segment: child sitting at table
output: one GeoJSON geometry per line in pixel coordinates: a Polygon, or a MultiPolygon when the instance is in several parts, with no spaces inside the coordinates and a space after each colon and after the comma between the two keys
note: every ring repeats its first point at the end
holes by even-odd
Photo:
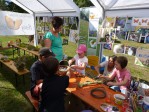
{"type": "Polygon", "coordinates": [[[87,50],[86,45],[82,44],[81,43],[76,51],[77,54],[70,60],[68,62],[69,66],[73,69],[74,69],[79,73],[83,75],[85,75],[85,70],[86,66],[88,63],[88,59],[85,55],[85,54],[87,50]],[[75,60],[75,65],[70,65],[74,62],[75,60]]]}
{"type": "Polygon", "coordinates": [[[114,79],[117,81],[115,82],[108,82],[107,84],[109,87],[110,85],[112,89],[119,91],[125,94],[127,89],[129,89],[130,85],[131,77],[130,73],[127,69],[126,67],[128,62],[127,58],[123,56],[119,56],[119,58],[118,56],[115,62],[115,68],[111,74],[109,75],[111,76],[102,76],[100,77],[104,78],[108,80],[112,80],[114,79]]]}

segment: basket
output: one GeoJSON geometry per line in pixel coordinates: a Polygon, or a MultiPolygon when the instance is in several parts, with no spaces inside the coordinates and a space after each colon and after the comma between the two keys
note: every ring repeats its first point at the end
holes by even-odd
{"type": "Polygon", "coordinates": [[[60,65],[58,74],[61,76],[67,75],[66,74],[68,70],[67,68],[69,67],[65,65],[60,65]]]}

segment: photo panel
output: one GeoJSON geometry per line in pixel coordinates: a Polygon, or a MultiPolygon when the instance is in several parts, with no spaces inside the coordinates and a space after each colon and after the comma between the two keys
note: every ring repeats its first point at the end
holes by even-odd
{"type": "Polygon", "coordinates": [[[136,49],[136,47],[126,46],[125,45],[124,52],[124,53],[130,55],[135,56],[136,54],[137,47],[136,49]]]}
{"type": "Polygon", "coordinates": [[[132,32],[130,32],[128,37],[127,40],[138,42],[140,37],[140,33],[132,32]]]}
{"type": "Polygon", "coordinates": [[[114,46],[113,51],[115,54],[122,53],[124,53],[124,45],[122,44],[118,44],[114,46]]]}

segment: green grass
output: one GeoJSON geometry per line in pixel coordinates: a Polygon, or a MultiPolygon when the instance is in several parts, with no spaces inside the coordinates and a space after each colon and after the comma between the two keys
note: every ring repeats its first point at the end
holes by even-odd
{"type": "MultiPolygon", "coordinates": [[[[22,77],[20,75],[18,78],[18,87],[15,86],[15,80],[14,73],[7,68],[8,67],[3,66],[3,68],[0,68],[0,112],[32,112],[32,107],[31,105],[26,98],[24,94],[25,92],[25,91],[29,90],[30,84],[30,75],[26,75],[25,78],[26,83],[27,84],[23,85],[22,77]]],[[[131,72],[132,76],[137,77],[138,77],[144,80],[149,81],[149,75],[148,77],[149,69],[149,68],[145,67],[138,66],[134,64],[134,61],[135,57],[133,56],[123,55],[127,57],[129,61],[128,66],[128,68],[131,72]]],[[[64,50],[64,53],[69,56],[69,58],[73,57],[75,54],[76,49],[77,45],[73,43],[69,42],[69,45],[65,45],[63,46],[64,50]]],[[[6,37],[2,36],[4,37],[0,37],[0,41],[2,41],[3,45],[6,46],[7,42],[11,40],[15,41],[17,38],[21,38],[22,42],[28,42],[28,38],[25,36],[6,37]]],[[[130,45],[134,47],[138,47],[140,46],[149,49],[149,44],[138,43],[130,41],[123,40],[121,43],[126,45],[130,45]]],[[[10,50],[0,51],[1,54],[8,55],[11,59],[12,57],[12,49],[8,49],[10,50]]],[[[104,55],[110,56],[108,55],[113,55],[113,52],[110,50],[104,50],[104,55]]],[[[31,57],[29,62],[30,62],[27,67],[29,69],[31,65],[35,60],[32,58],[31,57]]],[[[123,54],[118,54],[121,55],[123,54]]],[[[17,56],[16,54],[15,57],[17,56]]]]}

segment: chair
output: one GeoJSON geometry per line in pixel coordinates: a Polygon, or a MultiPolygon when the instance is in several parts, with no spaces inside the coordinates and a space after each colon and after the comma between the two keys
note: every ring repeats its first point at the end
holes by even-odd
{"type": "Polygon", "coordinates": [[[99,62],[99,57],[98,56],[90,55],[88,57],[87,55],[88,61],[88,65],[91,66],[97,66],[99,62]]]}
{"type": "Polygon", "coordinates": [[[86,75],[87,75],[92,78],[96,77],[98,74],[96,70],[93,68],[98,65],[99,61],[99,57],[98,56],[90,55],[91,56],[87,56],[88,60],[88,65],[85,70],[86,71],[86,75]]]}

